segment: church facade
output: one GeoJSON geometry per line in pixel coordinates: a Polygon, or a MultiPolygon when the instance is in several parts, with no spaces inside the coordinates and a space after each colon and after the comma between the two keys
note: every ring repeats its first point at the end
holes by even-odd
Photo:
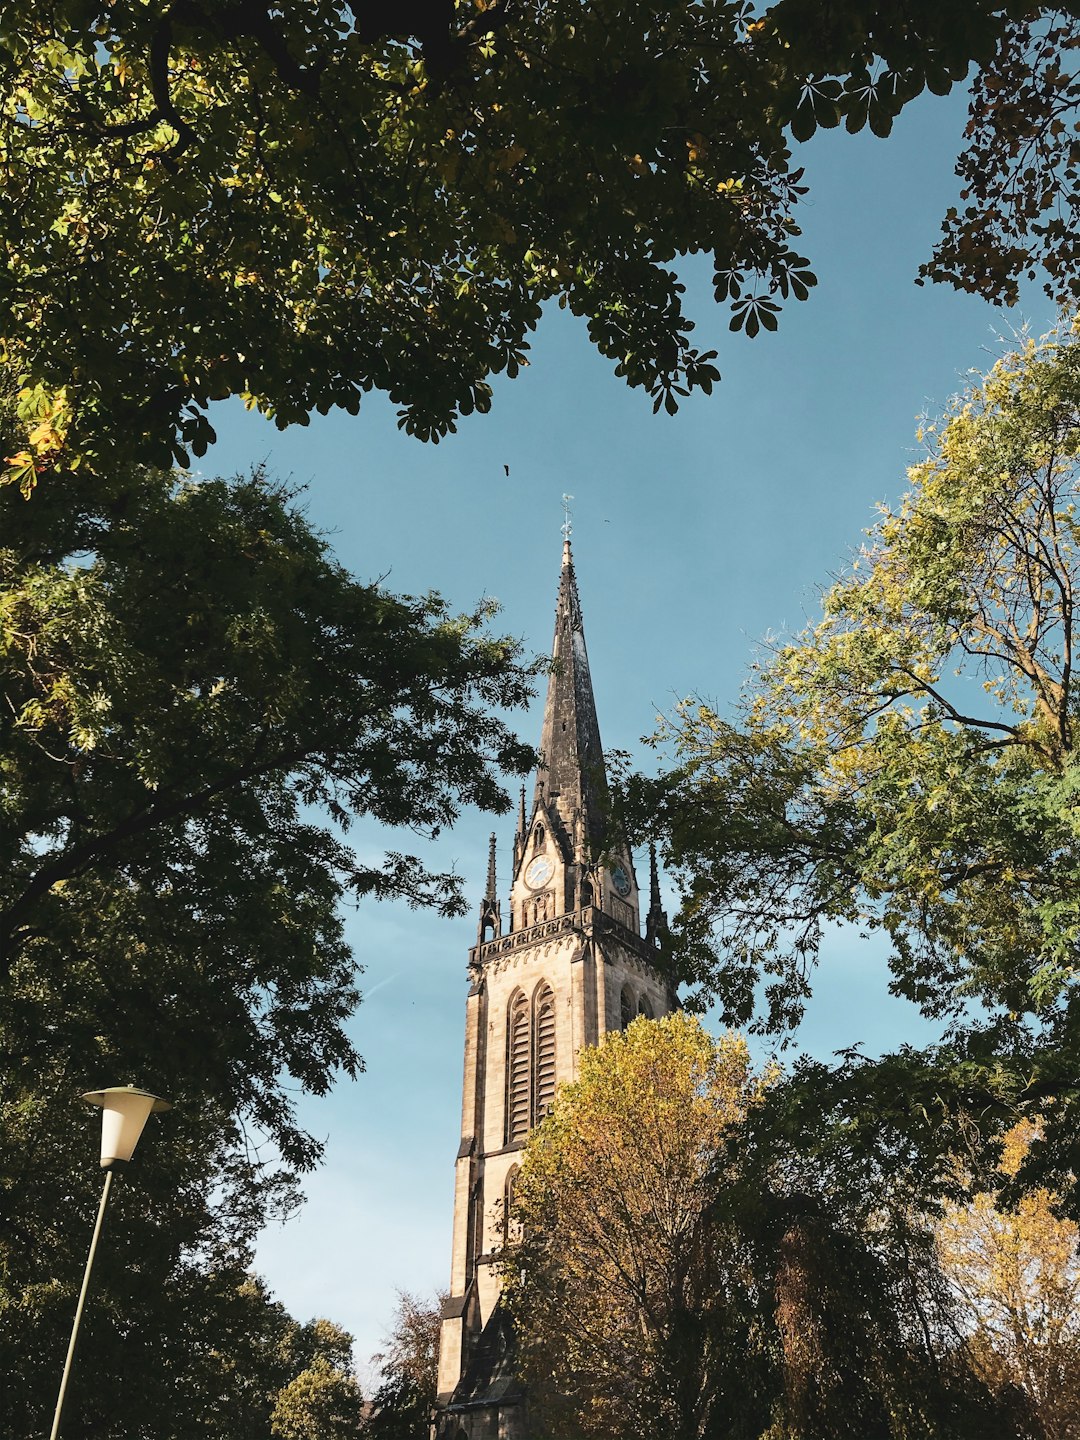
{"type": "Polygon", "coordinates": [[[609,795],[570,541],[565,539],[557,600],[553,653],[531,809],[522,795],[513,849],[512,880],[505,923],[497,894],[495,836],[491,840],[486,891],[481,907],[476,945],[469,951],[461,1138],[456,1162],[450,1295],[442,1310],[436,1440],[526,1440],[526,1400],[513,1375],[512,1338],[499,1298],[498,1257],[506,1238],[507,1213],[522,1150],[529,1131],[548,1112],[558,1085],[576,1078],[578,1052],[641,1014],[656,1018],[676,1008],[675,993],[659,966],[657,947],[664,922],[654,861],[650,866],[650,896],[642,934],[642,901],[629,848],[609,834],[609,795]]]}

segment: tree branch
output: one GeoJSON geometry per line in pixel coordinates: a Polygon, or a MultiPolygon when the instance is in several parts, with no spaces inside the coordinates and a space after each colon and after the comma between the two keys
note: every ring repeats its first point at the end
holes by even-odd
{"type": "Polygon", "coordinates": [[[312,744],[281,752],[272,757],[234,768],[216,781],[199,790],[156,802],[133,812],[109,831],[84,842],[38,870],[17,898],[0,915],[0,957],[10,960],[10,939],[22,918],[40,898],[59,882],[86,872],[123,843],[168,822],[195,813],[213,799],[238,785],[283,768],[292,768],[320,752],[322,745],[312,744]]]}
{"type": "Polygon", "coordinates": [[[172,41],[172,30],[170,18],[167,13],[156,29],[152,38],[148,60],[148,68],[151,90],[159,115],[177,131],[178,139],[168,154],[172,162],[198,138],[195,131],[173,105],[169,84],[169,58],[172,41]]]}

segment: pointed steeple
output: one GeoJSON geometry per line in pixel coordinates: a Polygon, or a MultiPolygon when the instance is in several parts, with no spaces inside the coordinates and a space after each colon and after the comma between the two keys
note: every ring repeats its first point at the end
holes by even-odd
{"type": "Polygon", "coordinates": [[[486,891],[481,906],[478,927],[478,943],[482,943],[491,938],[498,938],[501,934],[501,925],[500,908],[496,890],[496,835],[492,833],[489,840],[489,850],[486,891]]]}
{"type": "Polygon", "coordinates": [[[570,542],[568,538],[564,541],[552,653],[554,668],[549,680],[540,744],[541,760],[537,775],[536,804],[543,802],[560,818],[567,839],[572,843],[578,815],[588,845],[595,855],[604,848],[604,826],[609,807],[608,789],[570,542]]]}
{"type": "Polygon", "coordinates": [[[663,935],[667,929],[667,916],[662,906],[655,843],[650,842],[649,848],[650,870],[650,903],[646,923],[646,938],[653,946],[658,946],[663,935]]]}
{"type": "Polygon", "coordinates": [[[524,852],[528,830],[528,819],[526,811],[526,791],[523,783],[520,790],[520,803],[517,827],[514,840],[513,855],[513,870],[516,875],[521,856],[524,852]]]}

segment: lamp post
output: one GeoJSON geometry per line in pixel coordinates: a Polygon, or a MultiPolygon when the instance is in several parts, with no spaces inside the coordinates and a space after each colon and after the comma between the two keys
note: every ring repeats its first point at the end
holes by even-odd
{"type": "Polygon", "coordinates": [[[92,1269],[101,1232],[115,1167],[130,1160],[150,1114],[171,1109],[168,1101],[132,1086],[125,1086],[84,1093],[83,1100],[102,1109],[101,1167],[106,1171],[103,1188],[69,1343],[49,1440],[58,1440],[63,1408],[92,1269]]]}

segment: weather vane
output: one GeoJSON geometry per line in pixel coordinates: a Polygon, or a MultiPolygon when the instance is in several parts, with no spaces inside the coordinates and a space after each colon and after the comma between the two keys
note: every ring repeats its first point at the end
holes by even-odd
{"type": "Polygon", "coordinates": [[[572,495],[564,493],[562,496],[562,501],[564,513],[564,522],[561,528],[564,540],[568,542],[570,540],[572,532],[572,525],[570,515],[570,503],[574,498],[572,495]]]}

